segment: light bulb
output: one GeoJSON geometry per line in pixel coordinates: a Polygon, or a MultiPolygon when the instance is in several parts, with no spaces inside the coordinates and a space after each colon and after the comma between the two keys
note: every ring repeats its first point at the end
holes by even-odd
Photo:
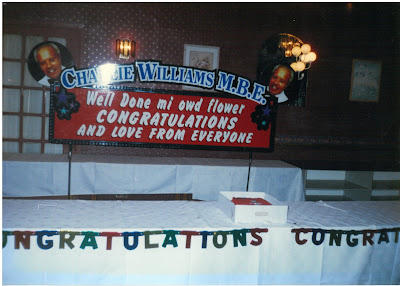
{"type": "Polygon", "coordinates": [[[316,55],[314,52],[310,52],[310,53],[306,55],[305,60],[305,62],[313,62],[315,61],[317,56],[316,55]]]}
{"type": "Polygon", "coordinates": [[[309,44],[305,44],[301,46],[301,52],[304,54],[306,54],[310,52],[311,50],[311,46],[309,44]]]}
{"type": "Polygon", "coordinates": [[[304,70],[306,66],[304,62],[299,61],[299,62],[296,63],[296,69],[299,73],[300,72],[304,70]]]}
{"type": "Polygon", "coordinates": [[[292,53],[295,57],[298,57],[301,53],[301,48],[299,46],[295,46],[294,48],[293,46],[292,53]]]}

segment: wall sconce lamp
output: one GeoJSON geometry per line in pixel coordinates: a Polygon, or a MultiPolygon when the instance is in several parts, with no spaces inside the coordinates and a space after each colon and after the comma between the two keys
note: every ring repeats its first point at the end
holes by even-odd
{"type": "Polygon", "coordinates": [[[308,69],[311,68],[311,64],[316,60],[317,56],[314,52],[311,52],[311,47],[309,44],[305,44],[295,43],[291,51],[291,53],[296,59],[297,60],[290,65],[292,69],[296,72],[298,72],[298,80],[302,80],[304,77],[304,73],[302,73],[303,71],[308,69]]]}
{"type": "Polygon", "coordinates": [[[116,47],[115,51],[117,56],[120,58],[124,59],[128,59],[131,57],[129,56],[135,57],[135,48],[136,44],[135,41],[127,39],[119,40],[121,39],[116,39],[116,47]]]}

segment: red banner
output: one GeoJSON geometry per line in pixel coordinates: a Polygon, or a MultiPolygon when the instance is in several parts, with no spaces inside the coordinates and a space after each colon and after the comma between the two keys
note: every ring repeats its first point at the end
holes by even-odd
{"type": "Polygon", "coordinates": [[[153,147],[155,145],[177,148],[190,148],[207,149],[212,148],[271,151],[273,143],[273,136],[276,112],[276,103],[269,100],[266,105],[262,106],[253,101],[243,98],[222,97],[215,93],[176,92],[172,94],[166,91],[144,91],[131,88],[102,89],[88,88],[80,88],[66,89],[58,87],[52,87],[50,131],[50,142],[54,143],[75,144],[95,144],[100,145],[153,147]]]}

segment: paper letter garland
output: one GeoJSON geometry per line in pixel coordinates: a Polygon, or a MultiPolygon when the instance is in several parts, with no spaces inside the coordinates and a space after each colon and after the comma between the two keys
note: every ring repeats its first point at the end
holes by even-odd
{"type": "Polygon", "coordinates": [[[254,246],[259,246],[262,242],[262,238],[259,234],[264,232],[268,232],[268,229],[262,229],[256,228],[254,229],[244,229],[228,231],[218,231],[214,232],[204,231],[193,231],[161,230],[155,231],[133,232],[102,232],[84,231],[80,232],[74,231],[18,231],[3,231],[3,248],[7,246],[8,236],[14,235],[14,248],[17,249],[31,249],[31,236],[37,236],[37,243],[38,247],[44,250],[50,249],[55,246],[52,236],[59,235],[59,249],[67,249],[66,245],[72,250],[75,246],[76,242],[79,248],[84,250],[88,248],[94,250],[99,248],[97,241],[99,239],[106,239],[106,250],[112,250],[113,242],[113,238],[122,236],[125,249],[130,250],[134,250],[138,247],[139,243],[144,243],[144,249],[160,248],[160,244],[155,242],[155,235],[165,235],[162,245],[163,248],[171,247],[175,248],[178,247],[177,235],[182,235],[186,237],[185,248],[192,248],[192,236],[201,236],[201,248],[206,248],[212,243],[217,248],[224,248],[229,239],[228,235],[232,235],[233,243],[234,247],[242,246],[246,246],[246,234],[250,233],[253,239],[250,244],[254,246]],[[79,246],[77,236],[83,236],[79,246]],[[212,235],[212,240],[207,238],[212,235]],[[142,236],[145,238],[140,238],[142,236]]]}
{"type": "MultiPolygon", "coordinates": [[[[229,241],[233,241],[233,247],[243,246],[247,246],[248,238],[251,238],[250,244],[253,246],[258,246],[262,244],[263,240],[261,233],[267,233],[269,229],[263,229],[256,228],[252,229],[238,229],[227,231],[188,231],[166,230],[147,231],[141,232],[136,231],[130,232],[102,232],[84,231],[80,232],[74,231],[50,231],[46,230],[40,231],[3,231],[3,248],[5,248],[8,242],[8,236],[14,236],[14,249],[30,249],[33,236],[36,236],[37,246],[41,249],[45,250],[57,247],[54,242],[54,236],[59,236],[59,249],[73,249],[77,244],[82,250],[89,249],[95,250],[99,248],[98,243],[98,239],[106,239],[106,250],[112,250],[113,244],[113,239],[117,237],[122,237],[123,245],[125,249],[131,251],[136,249],[140,244],[144,244],[144,249],[163,248],[175,248],[183,245],[178,245],[177,235],[185,237],[184,248],[200,247],[204,249],[213,246],[218,249],[225,247],[229,241]],[[158,243],[155,236],[164,235],[163,243],[158,243]],[[198,236],[201,242],[193,246],[193,242],[192,238],[198,236]],[[77,236],[84,236],[78,240],[77,236]]],[[[339,247],[343,245],[347,245],[351,247],[359,246],[370,246],[375,244],[390,243],[399,243],[400,226],[396,228],[369,230],[353,230],[300,228],[290,230],[294,235],[294,241],[300,246],[311,243],[317,246],[325,244],[339,247]]]]}
{"type": "Polygon", "coordinates": [[[342,238],[345,237],[346,244],[351,247],[355,247],[361,242],[363,246],[372,245],[376,242],[380,244],[383,242],[388,243],[390,242],[395,243],[399,243],[399,236],[400,228],[383,229],[371,230],[340,230],[334,229],[330,230],[318,229],[309,229],[302,228],[298,229],[292,229],[290,232],[295,233],[295,240],[298,245],[303,245],[307,243],[310,239],[314,245],[319,245],[323,244],[325,240],[329,241],[329,246],[342,246],[342,238]],[[394,239],[390,240],[387,232],[394,232],[394,239]],[[379,235],[378,239],[374,239],[375,235],[379,235]]]}

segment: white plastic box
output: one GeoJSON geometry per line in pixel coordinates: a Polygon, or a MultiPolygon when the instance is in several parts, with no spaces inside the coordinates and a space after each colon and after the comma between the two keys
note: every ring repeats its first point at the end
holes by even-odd
{"type": "Polygon", "coordinates": [[[244,223],[253,222],[276,223],[287,223],[287,218],[288,206],[282,203],[272,196],[262,192],[220,192],[218,199],[218,207],[235,222],[244,223]],[[232,201],[233,197],[248,198],[261,198],[269,202],[272,205],[235,205],[232,201]]]}

